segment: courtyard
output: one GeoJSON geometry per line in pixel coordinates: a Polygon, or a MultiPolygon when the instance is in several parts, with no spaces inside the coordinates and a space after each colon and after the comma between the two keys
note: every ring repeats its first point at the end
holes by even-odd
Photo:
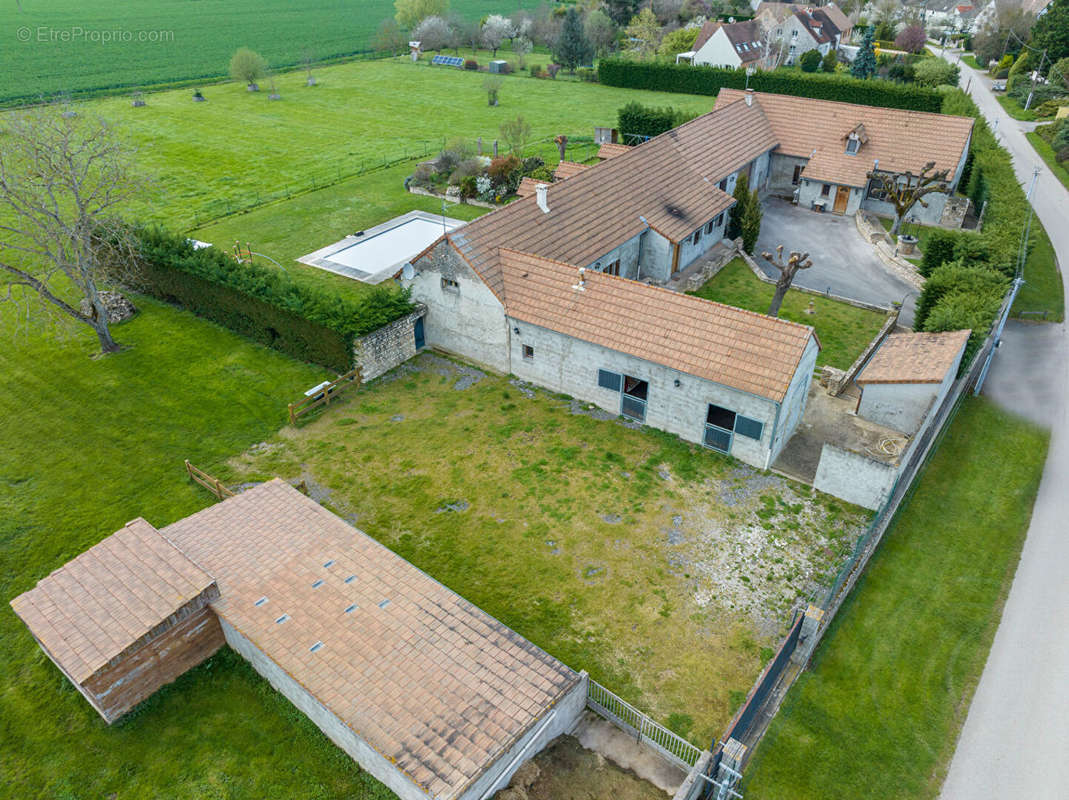
{"type": "Polygon", "coordinates": [[[867,522],[868,514],[770,473],[761,472],[668,435],[644,429],[571,400],[431,354],[424,354],[349,396],[307,425],[285,429],[230,460],[221,478],[238,486],[276,476],[306,485],[312,496],[431,575],[575,669],[587,669],[593,678],[703,748],[730,719],[791,621],[792,609],[825,587],[867,522]]]}

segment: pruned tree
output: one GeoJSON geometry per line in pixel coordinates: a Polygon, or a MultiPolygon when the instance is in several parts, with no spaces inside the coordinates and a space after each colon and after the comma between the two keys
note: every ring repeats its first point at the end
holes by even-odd
{"type": "Polygon", "coordinates": [[[230,74],[233,79],[244,82],[250,91],[258,91],[257,82],[267,73],[267,64],[261,55],[246,47],[242,47],[235,52],[230,61],[230,74]]]}
{"type": "Polygon", "coordinates": [[[498,75],[492,75],[485,78],[483,85],[488,94],[488,105],[497,107],[499,99],[499,92],[503,85],[504,79],[498,75]]]}
{"type": "Polygon", "coordinates": [[[91,328],[97,335],[102,353],[114,353],[120,348],[111,335],[102,291],[111,281],[134,273],[136,257],[126,228],[116,215],[117,209],[135,194],[139,184],[130,171],[131,155],[108,123],[60,113],[55,106],[47,106],[36,110],[7,117],[0,132],[6,142],[0,150],[0,293],[3,300],[54,311],[91,328]]]}
{"type": "Polygon", "coordinates": [[[782,32],[782,25],[771,13],[765,13],[758,18],[759,30],[759,43],[762,55],[760,62],[761,68],[768,70],[776,69],[783,63],[787,50],[787,41],[782,32]]]}
{"type": "Polygon", "coordinates": [[[878,181],[889,202],[894,206],[896,216],[890,232],[893,237],[898,234],[907,213],[918,203],[925,208],[929,205],[924,198],[931,193],[949,193],[948,179],[949,173],[947,169],[935,171],[935,161],[927,162],[916,177],[909,170],[904,174],[905,183],[896,174],[874,170],[869,172],[867,176],[870,180],[878,181]]]}
{"type": "Polygon", "coordinates": [[[783,259],[784,245],[779,245],[776,249],[776,255],[766,251],[761,254],[763,258],[779,270],[781,276],[777,279],[775,292],[768,311],[769,316],[777,317],[784,298],[799,270],[810,268],[814,264],[807,253],[800,253],[796,251],[791,251],[787,260],[783,259]]]}
{"type": "Polygon", "coordinates": [[[585,34],[582,21],[577,11],[573,8],[567,11],[564,17],[560,36],[553,50],[553,56],[556,62],[567,68],[573,73],[578,66],[592,62],[593,56],[593,48],[585,34]]]}
{"type": "Polygon", "coordinates": [[[521,115],[514,119],[502,123],[499,128],[500,135],[509,147],[510,151],[522,157],[523,152],[530,138],[532,129],[530,123],[521,115]]]}
{"type": "Polygon", "coordinates": [[[482,41],[485,47],[491,50],[496,59],[496,53],[506,39],[510,39],[514,34],[512,23],[506,18],[496,13],[488,16],[481,29],[482,41]]]}
{"type": "Polygon", "coordinates": [[[427,17],[433,16],[444,17],[448,10],[449,6],[448,0],[395,0],[395,19],[402,28],[411,30],[427,17]]]}
{"type": "Polygon", "coordinates": [[[412,36],[421,43],[422,50],[433,50],[440,51],[451,43],[452,31],[445,19],[439,16],[429,16],[420,21],[412,32],[412,36]]]}

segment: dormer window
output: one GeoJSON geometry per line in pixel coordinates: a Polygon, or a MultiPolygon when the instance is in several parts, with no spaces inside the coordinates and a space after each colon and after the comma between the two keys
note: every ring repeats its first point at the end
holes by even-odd
{"type": "Polygon", "coordinates": [[[848,138],[846,144],[846,153],[850,155],[856,155],[860,147],[861,141],[855,134],[851,134],[848,138]]]}

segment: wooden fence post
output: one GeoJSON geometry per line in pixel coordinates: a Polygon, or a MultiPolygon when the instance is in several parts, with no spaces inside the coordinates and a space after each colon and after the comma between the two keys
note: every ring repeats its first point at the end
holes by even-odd
{"type": "Polygon", "coordinates": [[[296,424],[296,419],[294,411],[294,405],[295,404],[291,403],[288,405],[290,425],[296,424]]]}

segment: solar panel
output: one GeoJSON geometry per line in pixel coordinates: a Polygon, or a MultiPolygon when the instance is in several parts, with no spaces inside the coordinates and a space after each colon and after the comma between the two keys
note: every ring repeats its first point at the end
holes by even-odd
{"type": "Polygon", "coordinates": [[[439,54],[434,56],[431,63],[434,64],[458,67],[462,67],[464,63],[464,59],[460,57],[444,55],[439,54]]]}

